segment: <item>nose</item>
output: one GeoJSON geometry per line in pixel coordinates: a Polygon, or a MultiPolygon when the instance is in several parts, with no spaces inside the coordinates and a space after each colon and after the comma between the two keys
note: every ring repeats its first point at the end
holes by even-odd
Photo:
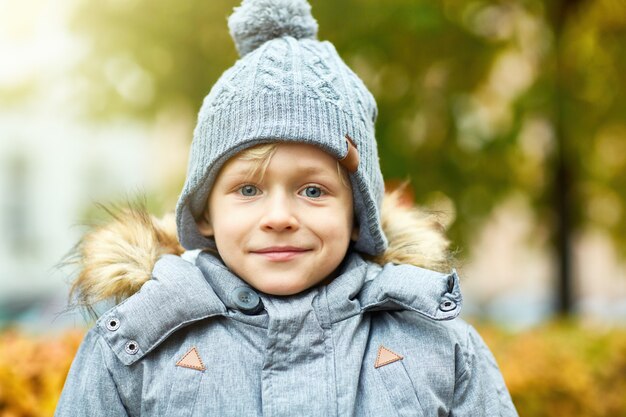
{"type": "Polygon", "coordinates": [[[299,221],[295,215],[291,200],[282,192],[276,192],[266,198],[266,203],[263,208],[264,212],[260,224],[262,229],[266,231],[282,232],[283,231],[296,231],[299,227],[299,221]]]}

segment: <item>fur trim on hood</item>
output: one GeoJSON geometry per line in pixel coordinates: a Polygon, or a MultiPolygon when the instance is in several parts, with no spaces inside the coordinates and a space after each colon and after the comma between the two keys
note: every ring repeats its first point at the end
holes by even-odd
{"type": "MultiPolygon", "coordinates": [[[[75,300],[75,305],[85,307],[93,312],[93,306],[102,301],[113,301],[117,304],[139,290],[144,283],[150,279],[153,267],[159,257],[165,254],[181,255],[184,251],[177,238],[174,214],[169,214],[160,219],[150,215],[144,206],[115,210],[107,210],[114,220],[87,233],[75,248],[67,263],[76,265],[79,271],[70,289],[70,300],[75,300]]],[[[390,245],[382,255],[367,258],[381,265],[388,263],[409,264],[448,273],[451,265],[451,258],[448,250],[449,242],[444,234],[444,228],[435,215],[427,213],[415,207],[409,207],[401,201],[401,190],[385,194],[381,212],[382,226],[390,245]]]]}

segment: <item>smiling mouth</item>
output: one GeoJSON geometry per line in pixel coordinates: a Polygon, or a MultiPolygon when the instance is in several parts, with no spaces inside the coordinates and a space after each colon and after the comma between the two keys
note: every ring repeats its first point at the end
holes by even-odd
{"type": "Polygon", "coordinates": [[[298,257],[310,251],[310,249],[306,249],[295,247],[271,247],[253,251],[251,253],[262,256],[268,260],[273,261],[288,261],[298,257]]]}

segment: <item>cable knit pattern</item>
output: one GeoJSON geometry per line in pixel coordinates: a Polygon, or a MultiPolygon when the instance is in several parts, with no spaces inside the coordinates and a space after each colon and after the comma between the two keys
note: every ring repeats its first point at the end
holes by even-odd
{"type": "MultiPolygon", "coordinates": [[[[318,146],[339,160],[347,154],[346,133],[353,139],[357,147],[360,159],[357,171],[351,175],[355,210],[360,227],[360,236],[354,248],[370,255],[381,254],[388,244],[380,225],[380,206],[384,190],[382,175],[380,169],[374,127],[377,112],[375,100],[358,76],[343,62],[330,42],[322,42],[310,37],[295,38],[292,30],[272,32],[258,21],[246,23],[242,18],[253,16],[246,12],[236,17],[237,26],[247,28],[246,36],[252,36],[257,49],[249,50],[230,68],[224,72],[205,99],[199,114],[191,148],[186,182],[177,205],[177,222],[179,238],[183,246],[188,249],[214,247],[214,242],[200,235],[194,221],[202,212],[212,185],[220,168],[228,159],[244,149],[263,143],[279,141],[305,143],[318,146]],[[251,32],[252,26],[263,33],[257,37],[251,32]],[[277,34],[275,38],[266,39],[271,32],[277,34]]],[[[241,7],[275,8],[290,2],[285,0],[245,0],[241,7]]],[[[266,10],[262,16],[279,16],[286,22],[311,21],[312,17],[289,18],[274,10],[266,10]]],[[[304,0],[293,0],[295,9],[300,12],[311,9],[304,0]]],[[[241,39],[235,39],[240,50],[241,39]]],[[[266,25],[276,26],[275,20],[266,25]]]]}

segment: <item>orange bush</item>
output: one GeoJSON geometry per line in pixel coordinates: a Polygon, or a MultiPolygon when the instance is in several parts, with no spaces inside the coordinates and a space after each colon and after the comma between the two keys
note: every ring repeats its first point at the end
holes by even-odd
{"type": "Polygon", "coordinates": [[[54,337],[32,337],[13,329],[0,332],[0,417],[27,417],[52,416],[70,366],[76,351],[84,335],[84,330],[73,330],[54,337]]]}
{"type": "MultiPolygon", "coordinates": [[[[580,417],[626,417],[626,329],[606,329],[569,322],[554,322],[526,331],[514,333],[486,324],[477,322],[476,326],[496,357],[516,406],[521,417],[573,416],[580,417]]],[[[32,337],[14,330],[0,332],[0,417],[27,417],[52,416],[66,376],[76,351],[84,335],[84,331],[73,330],[54,337],[32,337]]]]}
{"type": "Polygon", "coordinates": [[[496,356],[511,395],[521,417],[574,416],[579,417],[626,416],[626,329],[606,329],[569,322],[554,322],[520,333],[509,333],[490,326],[476,326],[496,356]]]}

